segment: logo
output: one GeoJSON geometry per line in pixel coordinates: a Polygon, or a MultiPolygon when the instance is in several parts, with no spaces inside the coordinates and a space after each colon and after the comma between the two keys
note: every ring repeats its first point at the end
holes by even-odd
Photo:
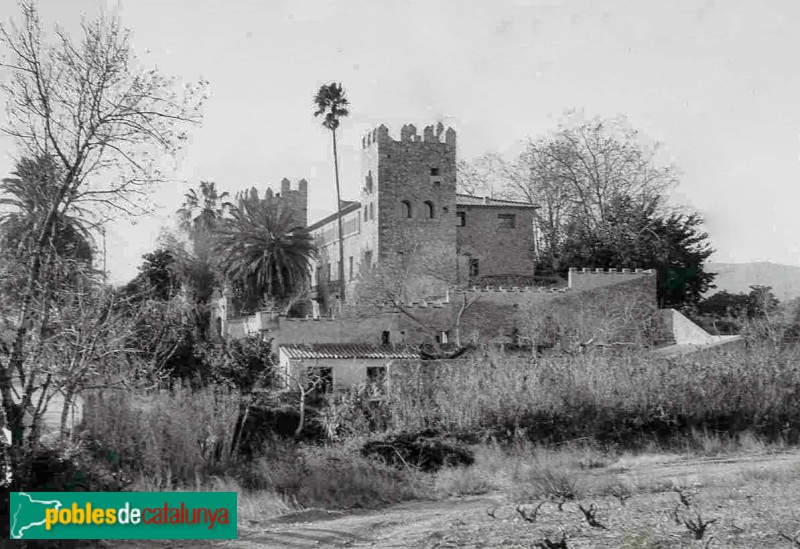
{"type": "Polygon", "coordinates": [[[11,492],[10,497],[10,534],[12,539],[235,539],[237,535],[237,494],[233,492],[127,492],[117,493],[95,492],[11,492]]]}

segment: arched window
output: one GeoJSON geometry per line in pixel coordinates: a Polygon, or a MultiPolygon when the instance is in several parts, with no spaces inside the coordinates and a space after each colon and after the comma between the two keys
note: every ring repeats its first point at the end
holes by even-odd
{"type": "Polygon", "coordinates": [[[402,200],[403,209],[406,218],[412,218],[413,216],[412,207],[410,202],[406,200],[402,200]]]}
{"type": "Polygon", "coordinates": [[[430,201],[425,201],[425,204],[427,208],[428,218],[434,218],[435,214],[435,209],[433,203],[430,201]]]}

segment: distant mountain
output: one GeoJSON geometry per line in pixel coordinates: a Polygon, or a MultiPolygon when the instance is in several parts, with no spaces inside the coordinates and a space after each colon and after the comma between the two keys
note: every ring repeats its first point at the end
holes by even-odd
{"type": "Polygon", "coordinates": [[[800,297],[800,266],[795,266],[763,262],[754,262],[750,263],[707,263],[705,271],[719,273],[713,283],[718,287],[708,293],[709,295],[723,290],[732,293],[749,292],[749,286],[755,285],[770,286],[775,296],[782,301],[786,301],[796,297],[800,297]]]}

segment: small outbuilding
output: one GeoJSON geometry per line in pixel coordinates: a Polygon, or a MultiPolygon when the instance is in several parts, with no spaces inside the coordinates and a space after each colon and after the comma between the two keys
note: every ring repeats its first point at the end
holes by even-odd
{"type": "Polygon", "coordinates": [[[278,350],[280,371],[287,377],[306,384],[316,381],[318,391],[338,391],[362,384],[382,384],[389,372],[391,365],[398,362],[416,361],[420,360],[420,349],[409,346],[357,344],[340,344],[320,343],[318,344],[288,344],[280,345],[278,350]]]}

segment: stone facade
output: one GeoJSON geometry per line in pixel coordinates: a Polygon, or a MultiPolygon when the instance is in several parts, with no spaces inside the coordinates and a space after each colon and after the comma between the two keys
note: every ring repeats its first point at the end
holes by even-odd
{"type": "MultiPolygon", "coordinates": [[[[456,193],[456,132],[441,125],[425,127],[421,136],[411,124],[402,127],[399,140],[393,139],[383,124],[362,139],[362,184],[359,202],[348,202],[342,211],[345,270],[348,295],[352,295],[360,275],[365,268],[379,264],[388,269],[402,269],[412,254],[416,263],[427,265],[429,273],[412,282],[420,290],[417,294],[429,297],[442,296],[449,285],[468,282],[470,271],[491,275],[533,276],[533,205],[515,202],[463,196],[456,193]]],[[[308,227],[320,248],[320,261],[314,268],[313,285],[338,281],[338,217],[335,213],[308,227]]]]}
{"type": "Polygon", "coordinates": [[[459,195],[457,199],[457,214],[459,218],[457,228],[457,247],[462,258],[460,262],[460,274],[465,272],[469,280],[494,279],[521,277],[533,277],[535,267],[534,258],[535,250],[534,231],[534,210],[531,206],[508,201],[459,195]]]}

